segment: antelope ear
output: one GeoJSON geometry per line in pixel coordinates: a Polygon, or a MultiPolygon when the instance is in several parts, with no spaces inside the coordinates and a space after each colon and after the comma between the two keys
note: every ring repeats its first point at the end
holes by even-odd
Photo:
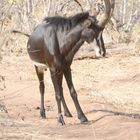
{"type": "Polygon", "coordinates": [[[91,24],[92,23],[91,20],[88,19],[84,21],[84,27],[88,28],[91,24]]]}

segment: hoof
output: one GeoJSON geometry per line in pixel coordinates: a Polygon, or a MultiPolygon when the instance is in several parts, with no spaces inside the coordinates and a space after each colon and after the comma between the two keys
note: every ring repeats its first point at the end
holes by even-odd
{"type": "Polygon", "coordinates": [[[46,117],[45,110],[41,111],[40,112],[40,116],[42,119],[46,119],[46,117]]]}
{"type": "Polygon", "coordinates": [[[64,116],[69,117],[73,117],[70,112],[66,112],[65,111],[64,116]]]}
{"type": "Polygon", "coordinates": [[[82,115],[84,116],[78,117],[79,118],[81,123],[83,123],[88,122],[88,118],[87,120],[86,116],[82,115]]]}
{"type": "Polygon", "coordinates": [[[62,114],[60,114],[57,119],[58,124],[62,126],[65,125],[65,124],[62,114]]]}

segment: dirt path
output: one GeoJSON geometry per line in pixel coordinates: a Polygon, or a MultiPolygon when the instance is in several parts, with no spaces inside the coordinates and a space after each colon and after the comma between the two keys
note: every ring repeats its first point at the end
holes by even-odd
{"type": "MultiPolygon", "coordinates": [[[[64,93],[73,117],[69,118],[64,117],[66,126],[61,127],[57,125],[56,118],[57,113],[53,87],[49,76],[49,72],[46,72],[45,78],[46,87],[45,104],[47,119],[42,121],[39,117],[39,112],[38,108],[40,104],[40,98],[37,78],[31,63],[27,57],[21,57],[19,58],[13,57],[9,59],[5,57],[2,63],[1,74],[5,76],[6,89],[0,91],[0,101],[1,105],[0,120],[0,139],[5,140],[76,140],[140,140],[140,120],[138,115],[140,106],[140,58],[133,56],[127,52],[121,53],[112,53],[108,50],[109,54],[107,59],[87,59],[74,61],[72,67],[73,79],[81,105],[89,121],[87,124],[80,124],[77,118],[76,112],[65,82],[64,83],[64,93]],[[8,113],[5,112],[2,105],[5,105],[5,109],[8,113]],[[124,112],[120,116],[117,112],[124,112]],[[133,113],[133,116],[129,115],[133,113]]],[[[80,52],[76,57],[81,57],[80,52]]],[[[87,55],[92,57],[92,53],[87,55]]]]}

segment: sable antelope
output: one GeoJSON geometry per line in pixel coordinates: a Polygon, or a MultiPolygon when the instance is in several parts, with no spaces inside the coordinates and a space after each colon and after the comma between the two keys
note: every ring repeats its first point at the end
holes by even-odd
{"type": "MultiPolygon", "coordinates": [[[[40,117],[44,118],[46,117],[45,113],[44,100],[44,91],[45,87],[44,82],[44,70],[48,68],[49,68],[52,81],[55,91],[55,95],[57,103],[58,111],[58,119],[57,119],[59,124],[63,125],[65,124],[62,113],[61,106],[61,102],[62,102],[64,109],[64,115],[68,117],[72,117],[72,116],[66,104],[63,94],[62,81],[63,76],[64,74],[70,93],[75,105],[77,111],[78,119],[80,119],[81,123],[88,121],[80,106],[74,86],[72,80],[71,68],[70,67],[72,63],[73,58],[75,54],[81,46],[85,41],[89,43],[93,41],[94,38],[97,38],[98,32],[94,31],[97,29],[97,31],[103,29],[106,24],[108,19],[110,16],[106,16],[103,21],[98,23],[94,22],[93,23],[93,18],[90,17],[88,12],[83,12],[71,17],[66,18],[64,17],[49,17],[45,18],[43,22],[36,27],[31,35],[25,34],[23,34],[29,37],[27,45],[27,50],[31,59],[34,63],[36,72],[39,80],[39,86],[40,90],[41,98],[40,117]]],[[[109,0],[107,0],[106,4],[110,4],[109,0]]],[[[13,32],[17,32],[21,33],[22,32],[16,31],[13,32]]]]}

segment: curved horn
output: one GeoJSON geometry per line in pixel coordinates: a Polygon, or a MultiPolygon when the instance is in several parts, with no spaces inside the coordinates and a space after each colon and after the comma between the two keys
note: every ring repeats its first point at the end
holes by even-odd
{"type": "Polygon", "coordinates": [[[114,10],[115,2],[115,0],[104,0],[105,6],[105,13],[101,19],[98,24],[100,27],[104,28],[106,24],[107,24],[111,17],[114,10]]]}
{"type": "MultiPolygon", "coordinates": [[[[60,9],[59,8],[59,12],[62,11],[63,11],[64,7],[72,1],[70,0],[68,1],[62,5],[60,9]]],[[[72,0],[77,4],[79,5],[77,6],[80,6],[82,13],[84,11],[81,3],[77,0],[72,0]]]]}
{"type": "Polygon", "coordinates": [[[82,13],[84,11],[82,5],[78,0],[73,0],[81,7],[82,13]]]}

